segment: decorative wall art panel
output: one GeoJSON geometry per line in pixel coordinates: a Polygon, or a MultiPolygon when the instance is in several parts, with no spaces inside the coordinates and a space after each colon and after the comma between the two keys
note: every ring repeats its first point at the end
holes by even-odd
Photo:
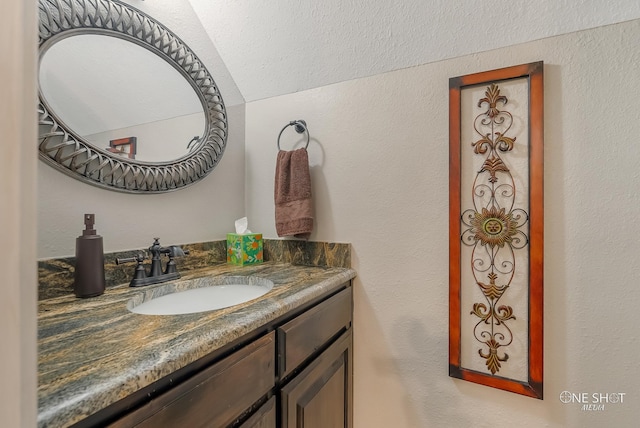
{"type": "Polygon", "coordinates": [[[450,334],[449,370],[450,376],[541,399],[543,392],[543,62],[528,64],[458,77],[450,79],[450,334]]]}

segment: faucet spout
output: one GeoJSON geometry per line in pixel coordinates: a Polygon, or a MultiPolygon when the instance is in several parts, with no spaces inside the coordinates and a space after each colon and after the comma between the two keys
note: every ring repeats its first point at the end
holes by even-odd
{"type": "Polygon", "coordinates": [[[157,277],[162,274],[161,257],[160,259],[161,254],[168,252],[168,250],[162,247],[159,242],[159,238],[154,238],[154,243],[147,249],[151,255],[151,269],[148,277],[157,277]]]}

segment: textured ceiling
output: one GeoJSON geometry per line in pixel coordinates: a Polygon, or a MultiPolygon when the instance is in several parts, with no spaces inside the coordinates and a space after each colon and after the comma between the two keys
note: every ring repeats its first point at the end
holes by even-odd
{"type": "Polygon", "coordinates": [[[321,0],[188,0],[192,6],[243,97],[247,102],[322,86],[338,82],[557,35],[638,18],[640,14],[640,2],[636,0],[539,0],[535,1],[507,0],[321,0]]]}

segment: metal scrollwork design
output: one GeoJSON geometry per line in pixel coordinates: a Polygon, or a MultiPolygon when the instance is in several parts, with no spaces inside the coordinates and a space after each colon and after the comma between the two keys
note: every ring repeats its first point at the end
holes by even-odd
{"type": "Polygon", "coordinates": [[[204,108],[206,127],[197,149],[174,161],[154,163],[132,160],[117,156],[93,146],[73,131],[50,109],[41,93],[38,109],[39,139],[39,156],[48,164],[73,177],[100,187],[123,192],[136,193],[159,193],[183,188],[205,177],[219,162],[225,149],[228,130],[226,110],[221,96],[212,77],[204,65],[185,43],[169,30],[146,14],[116,0],[39,0],[39,47],[41,56],[53,43],[66,37],[78,34],[102,34],[118,37],[137,44],[153,52],[174,66],[195,90],[204,108]]]}
{"type": "Polygon", "coordinates": [[[516,317],[511,306],[498,303],[508,290],[516,271],[516,260],[515,251],[524,248],[529,242],[527,226],[530,217],[525,210],[515,207],[517,189],[512,175],[502,156],[513,149],[517,138],[508,136],[513,123],[513,117],[508,111],[500,110],[508,101],[495,83],[486,88],[485,97],[479,100],[478,107],[486,106],[486,111],[474,118],[474,129],[480,138],[472,144],[474,153],[485,157],[482,166],[476,175],[471,192],[474,207],[462,213],[461,222],[465,227],[461,235],[461,243],[472,248],[471,269],[476,283],[485,298],[485,302],[473,303],[471,314],[479,318],[474,328],[474,338],[483,345],[477,352],[486,362],[487,369],[493,374],[497,373],[510,356],[499,349],[508,347],[513,341],[513,334],[508,322],[516,317]]]}

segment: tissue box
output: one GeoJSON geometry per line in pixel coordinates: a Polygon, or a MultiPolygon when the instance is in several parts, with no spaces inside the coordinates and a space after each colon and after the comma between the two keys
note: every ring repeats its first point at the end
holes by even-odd
{"type": "Polygon", "coordinates": [[[247,234],[227,233],[227,262],[232,264],[241,266],[250,264],[254,264],[263,262],[263,243],[262,234],[250,233],[252,234],[247,234]]]}

